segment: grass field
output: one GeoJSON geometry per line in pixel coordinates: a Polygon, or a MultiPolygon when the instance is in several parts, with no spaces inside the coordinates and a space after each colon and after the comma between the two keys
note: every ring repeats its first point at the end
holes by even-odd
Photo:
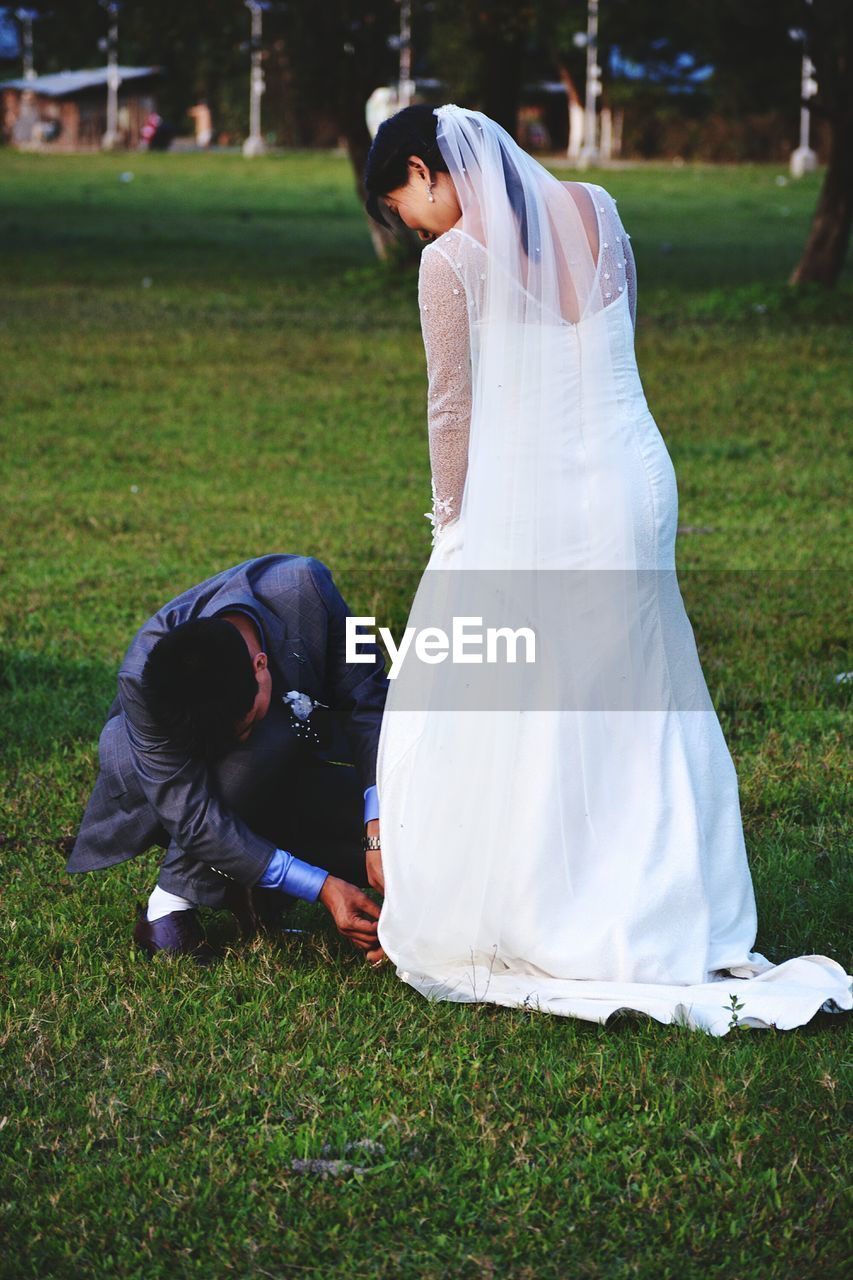
{"type": "MultiPolygon", "coordinates": [[[[798,1033],[734,1032],[725,1039],[627,1019],[601,1027],[487,1006],[429,1005],[387,971],[372,972],[337,936],[320,908],[299,908],[306,934],[234,947],[212,972],[177,962],[141,963],[130,948],[134,906],[154,884],[155,853],[97,876],[66,877],[62,842],[74,832],[95,775],[97,738],[122,653],[137,626],[170,595],[225,566],[271,550],[315,555],[330,564],[354,611],[380,614],[396,630],[430,547],[424,368],[412,274],[394,278],[375,266],[344,161],[296,154],[247,163],[235,156],[37,157],[0,153],[2,475],[0,732],[3,766],[0,1165],[0,1274],[4,1277],[300,1277],[546,1280],[717,1277],[727,1280],[833,1280],[849,1260],[844,1019],[821,1016],[798,1033]],[[366,1171],[325,1178],[297,1163],[340,1157],[366,1171]]],[[[844,729],[849,615],[846,609],[851,268],[836,293],[787,290],[817,193],[818,176],[779,186],[775,168],[658,167],[602,175],[633,238],[640,280],[638,354],[646,394],[676,465],[680,499],[679,575],[711,692],[735,760],[761,922],[757,947],[773,959],[816,951],[848,963],[844,729]]],[[[232,938],[226,917],[210,918],[211,935],[232,938]]]]}

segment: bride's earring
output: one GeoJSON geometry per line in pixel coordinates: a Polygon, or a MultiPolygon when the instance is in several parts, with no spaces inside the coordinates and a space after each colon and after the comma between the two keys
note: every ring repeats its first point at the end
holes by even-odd
{"type": "Polygon", "coordinates": [[[429,202],[434,203],[436,199],[432,193],[432,183],[428,187],[428,198],[429,202]]]}

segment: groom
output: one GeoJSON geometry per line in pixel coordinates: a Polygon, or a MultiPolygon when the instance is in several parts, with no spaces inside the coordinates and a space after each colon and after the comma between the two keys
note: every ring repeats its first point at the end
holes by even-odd
{"type": "Polygon", "coordinates": [[[279,924],[284,906],[296,898],[323,903],[339,928],[375,965],[383,959],[376,932],[379,908],[356,884],[382,886],[375,770],[380,725],[388,684],[380,651],[374,647],[372,663],[348,664],[345,658],[345,620],[350,612],[325,565],[311,557],[269,554],[229,569],[177,596],[143,625],[126,653],[118,678],[118,692],[99,740],[100,773],[66,867],[71,873],[101,869],[135,856],[156,843],[167,847],[158,881],[134,928],[135,941],[149,956],[161,950],[191,955],[202,964],[213,959],[197,918],[197,906],[224,907],[235,913],[245,935],[279,924]]]}

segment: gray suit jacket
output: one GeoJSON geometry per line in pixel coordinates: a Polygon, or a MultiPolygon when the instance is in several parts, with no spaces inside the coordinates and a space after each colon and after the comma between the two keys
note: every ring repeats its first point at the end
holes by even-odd
{"type": "MultiPolygon", "coordinates": [[[[160,735],[142,694],[141,677],[148,654],[164,633],[191,619],[210,617],[230,607],[244,606],[262,622],[271,667],[283,690],[297,689],[330,706],[346,732],[363,788],[374,785],[378,739],[388,683],[381,653],[375,646],[372,664],[345,663],[345,618],[351,613],[335,585],[329,568],[317,559],[295,555],[269,555],[233,567],[179,595],[143,625],[128,649],[118,675],[118,693],[99,741],[100,772],[66,868],[72,872],[101,869],[132,857],[172,838],[190,857],[242,883],[252,884],[262,875],[276,847],[219,804],[204,762],[193,758],[160,735]]],[[[370,648],[360,641],[361,653],[370,648]]]]}

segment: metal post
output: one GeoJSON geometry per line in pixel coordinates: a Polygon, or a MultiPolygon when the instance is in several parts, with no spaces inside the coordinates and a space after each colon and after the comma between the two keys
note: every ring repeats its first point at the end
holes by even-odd
{"type": "Polygon", "coordinates": [[[251,39],[250,114],[250,132],[243,145],[243,155],[250,158],[264,154],[266,147],[261,131],[261,99],[265,89],[265,85],[262,62],[262,17],[264,5],[261,0],[244,0],[251,14],[251,39]]]}
{"type": "Polygon", "coordinates": [[[412,67],[411,22],[411,0],[401,0],[400,39],[399,79],[398,88],[398,109],[410,105],[414,96],[415,86],[411,77],[412,67]]]}
{"type": "Polygon", "coordinates": [[[15,15],[22,24],[22,54],[24,78],[28,80],[35,79],[36,75],[34,64],[33,23],[41,16],[38,11],[20,8],[16,11],[15,15]]]}
{"type": "Polygon", "coordinates": [[[810,58],[804,52],[801,75],[801,96],[803,100],[800,113],[800,132],[799,145],[790,155],[790,174],[795,177],[802,177],[805,173],[812,172],[817,168],[817,156],[810,146],[810,110],[806,102],[817,92],[817,84],[814,78],[814,66],[810,58]]]}
{"type": "Polygon", "coordinates": [[[601,92],[601,68],[598,62],[598,0],[588,0],[588,18],[586,47],[587,53],[586,72],[585,119],[585,135],[578,162],[579,168],[584,169],[597,162],[599,158],[597,142],[597,120],[596,101],[601,92]]]}
{"type": "Polygon", "coordinates": [[[101,0],[102,7],[106,9],[109,19],[109,27],[106,45],[107,51],[107,122],[106,131],[102,137],[100,146],[105,150],[113,150],[118,144],[118,93],[121,82],[118,66],[118,16],[120,5],[116,0],[101,0]]]}

